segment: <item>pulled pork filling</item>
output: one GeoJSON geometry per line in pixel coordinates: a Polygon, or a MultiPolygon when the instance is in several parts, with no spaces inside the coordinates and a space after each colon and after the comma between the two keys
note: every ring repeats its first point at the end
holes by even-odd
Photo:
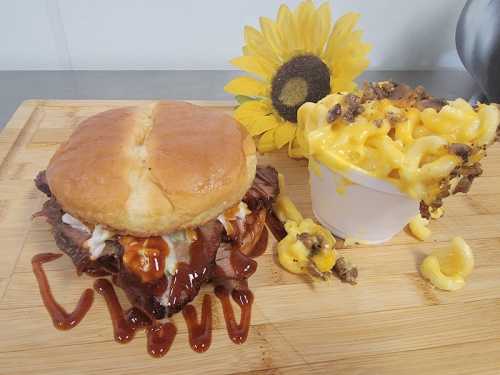
{"type": "Polygon", "coordinates": [[[272,212],[272,205],[279,192],[277,171],[271,167],[258,167],[254,182],[239,204],[225,212],[216,219],[190,230],[184,230],[160,237],[140,238],[116,235],[98,225],[91,229],[65,212],[52,195],[44,171],[40,172],[35,180],[35,186],[49,197],[35,217],[44,217],[51,226],[56,245],[72,259],[78,274],[84,273],[96,277],[110,275],[114,283],[123,289],[132,305],[140,309],[151,318],[159,320],[178,312],[196,297],[202,285],[210,281],[244,287],[246,279],[256,271],[257,263],[252,258],[258,248],[267,246],[266,222],[272,233],[279,239],[284,233],[283,225],[272,212]]]}

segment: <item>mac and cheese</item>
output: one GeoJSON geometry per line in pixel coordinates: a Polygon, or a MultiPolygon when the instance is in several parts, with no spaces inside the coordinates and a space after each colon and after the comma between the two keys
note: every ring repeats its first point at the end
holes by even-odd
{"type": "Polygon", "coordinates": [[[299,109],[297,138],[290,150],[292,156],[309,158],[311,170],[317,170],[318,161],[335,171],[356,170],[374,177],[387,180],[412,197],[423,202],[424,206],[440,207],[442,198],[452,193],[467,191],[473,179],[482,173],[478,163],[485,155],[486,147],[495,141],[500,123],[500,111],[497,105],[480,104],[474,107],[462,99],[447,102],[430,98],[421,87],[412,91],[408,86],[395,84],[390,81],[366,85],[363,89],[350,94],[340,93],[328,96],[317,103],[306,103],[299,109]]]}

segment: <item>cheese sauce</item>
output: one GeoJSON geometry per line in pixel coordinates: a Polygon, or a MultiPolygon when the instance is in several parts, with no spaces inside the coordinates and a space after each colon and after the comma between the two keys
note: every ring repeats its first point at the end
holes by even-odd
{"type": "Polygon", "coordinates": [[[124,249],[123,258],[123,262],[127,268],[141,278],[142,282],[151,282],[164,276],[165,272],[166,259],[169,253],[169,247],[162,237],[137,238],[130,236],[123,236],[119,240],[124,249]]]}
{"type": "Polygon", "coordinates": [[[217,219],[224,227],[228,236],[232,236],[236,233],[235,222],[239,220],[240,221],[244,221],[247,215],[249,215],[251,212],[245,203],[241,201],[239,204],[232,207],[228,209],[222,214],[217,217],[217,219]]]}

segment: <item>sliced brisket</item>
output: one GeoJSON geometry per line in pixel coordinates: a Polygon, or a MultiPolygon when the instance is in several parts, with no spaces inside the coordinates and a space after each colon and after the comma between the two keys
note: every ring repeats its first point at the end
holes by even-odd
{"type": "MultiPolygon", "coordinates": [[[[238,232],[238,236],[232,238],[226,235],[221,223],[215,219],[197,228],[197,238],[185,252],[190,254],[179,254],[176,272],[171,276],[165,276],[158,280],[146,283],[124,266],[122,261],[123,249],[119,242],[113,240],[107,241],[104,255],[93,261],[83,243],[91,236],[62,222],[63,210],[51,194],[44,171],[40,172],[34,181],[38,189],[51,197],[45,203],[41,211],[32,216],[37,217],[44,217],[51,226],[57,246],[71,258],[79,274],[85,272],[93,277],[112,274],[114,283],[123,289],[132,305],[140,309],[152,319],[160,319],[178,312],[196,297],[202,285],[213,279],[220,283],[228,279],[241,284],[256,270],[257,264],[248,255],[261,237],[262,231],[266,229],[264,223],[270,216],[282,225],[272,212],[272,204],[279,192],[278,175],[273,167],[258,167],[254,183],[243,199],[252,211],[245,224],[238,232]]],[[[279,232],[284,228],[271,228],[273,233],[279,232]]]]}
{"type": "Polygon", "coordinates": [[[46,171],[44,170],[39,172],[34,180],[36,186],[40,191],[44,193],[50,198],[52,194],[49,187],[46,175],[46,171]]]}
{"type": "Polygon", "coordinates": [[[256,176],[252,185],[243,198],[244,201],[252,211],[264,206],[270,208],[272,203],[279,193],[278,173],[273,167],[269,166],[263,167],[258,165],[256,173],[256,176]]]}
{"type": "Polygon", "coordinates": [[[190,260],[189,264],[184,262],[179,263],[169,286],[168,295],[166,306],[166,313],[169,316],[181,310],[184,306],[195,298],[203,284],[210,280],[215,262],[215,257],[220,244],[223,230],[223,225],[218,221],[214,220],[197,228],[197,240],[191,244],[190,251],[190,260]]]}
{"type": "MultiPolygon", "coordinates": [[[[45,217],[47,222],[52,226],[52,231],[56,244],[60,250],[67,254],[72,260],[76,268],[78,274],[80,274],[87,271],[93,262],[91,260],[87,249],[83,248],[83,244],[90,236],[89,234],[74,228],[69,225],[62,222],[62,218],[64,212],[56,200],[52,197],[44,203],[42,210],[34,214],[33,217],[45,217]]],[[[95,264],[92,268],[96,268],[95,264]]]]}
{"type": "Polygon", "coordinates": [[[113,276],[113,282],[118,286],[124,290],[131,304],[144,312],[149,317],[153,319],[163,319],[166,315],[166,309],[160,302],[160,298],[162,294],[168,286],[168,281],[166,276],[155,282],[147,283],[143,283],[139,277],[133,273],[128,271],[125,267],[122,267],[119,273],[113,276]]]}

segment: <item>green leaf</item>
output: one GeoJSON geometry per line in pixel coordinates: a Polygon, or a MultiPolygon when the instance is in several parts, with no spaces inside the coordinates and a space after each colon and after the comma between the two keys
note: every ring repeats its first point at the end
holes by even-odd
{"type": "Polygon", "coordinates": [[[240,105],[248,101],[254,100],[258,100],[256,98],[252,97],[250,97],[242,95],[239,95],[235,96],[235,99],[238,103],[240,105]]]}

